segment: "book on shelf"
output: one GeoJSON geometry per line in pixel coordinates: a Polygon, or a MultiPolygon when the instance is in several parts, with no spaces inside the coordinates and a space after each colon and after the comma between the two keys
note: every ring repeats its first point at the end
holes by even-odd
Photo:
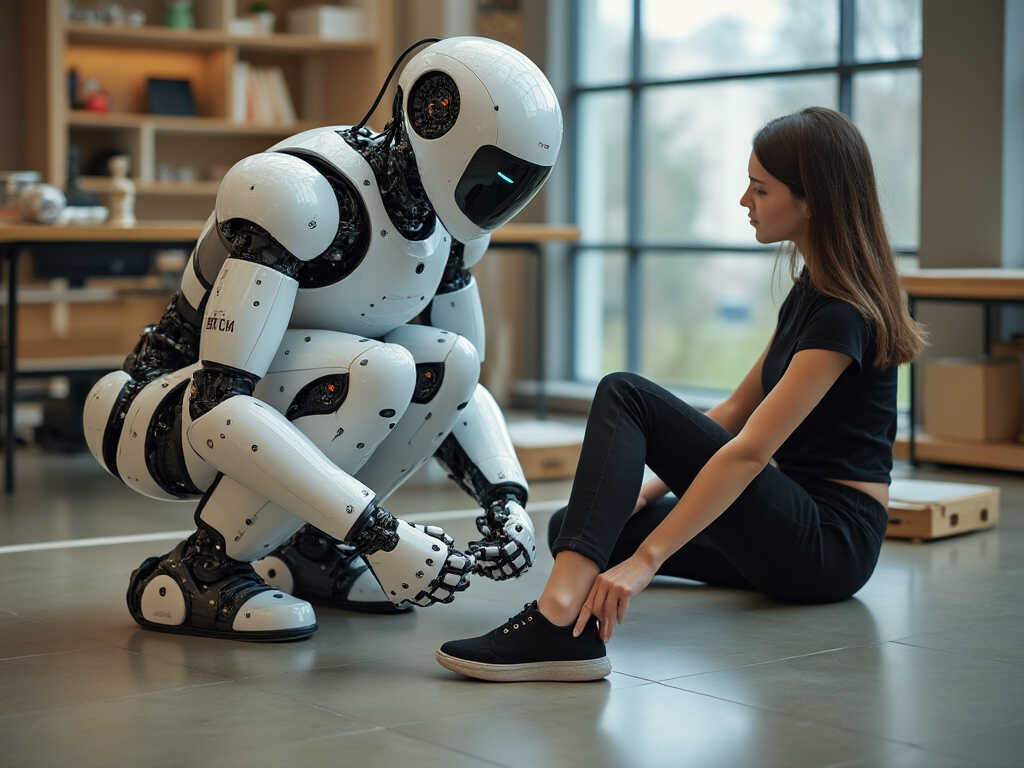
{"type": "Polygon", "coordinates": [[[239,61],[234,65],[232,97],[232,119],[238,123],[291,124],[296,122],[297,116],[283,72],[280,67],[255,67],[247,62],[239,61]]]}

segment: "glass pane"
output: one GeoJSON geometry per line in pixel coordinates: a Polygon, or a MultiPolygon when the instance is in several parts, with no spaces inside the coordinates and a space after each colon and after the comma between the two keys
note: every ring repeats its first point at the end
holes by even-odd
{"type": "Polygon", "coordinates": [[[576,179],[576,186],[579,224],[586,242],[625,242],[627,230],[627,169],[628,157],[627,144],[630,95],[628,91],[610,91],[592,94],[582,94],[578,101],[578,126],[579,146],[576,179]]]}
{"type": "Polygon", "coordinates": [[[782,258],[774,270],[775,258],[770,254],[647,253],[641,257],[644,304],[642,313],[643,331],[641,373],[662,385],[695,387],[733,391],[755,363],[769,340],[777,322],[778,310],[792,285],[788,275],[788,261],[782,258]]]}
{"type": "Polygon", "coordinates": [[[644,207],[643,236],[646,241],[729,243],[756,243],[744,210],[738,203],[748,183],[747,165],[754,134],[767,120],[813,105],[835,108],[838,88],[836,75],[810,75],[653,88],[644,90],[641,103],[644,138],[644,207]]]}
{"type": "Polygon", "coordinates": [[[857,73],[853,80],[853,116],[870,149],[879,189],[879,196],[892,244],[897,247],[916,248],[919,240],[920,162],[920,72],[917,68],[857,73]]]}
{"type": "Polygon", "coordinates": [[[624,252],[579,251],[576,258],[575,301],[575,367],[576,377],[583,380],[597,381],[606,373],[625,369],[626,363],[626,305],[627,258],[624,252]]]}
{"type": "Polygon", "coordinates": [[[775,70],[835,64],[838,58],[838,2],[817,0],[716,0],[712,1],[646,0],[643,4],[644,74],[645,78],[674,78],[706,74],[768,69],[775,70]]]}
{"type": "Polygon", "coordinates": [[[581,84],[590,84],[612,82],[626,82],[630,80],[630,43],[632,35],[633,8],[631,0],[578,0],[579,18],[578,23],[579,43],[578,64],[579,80],[581,84]]]}
{"type": "Polygon", "coordinates": [[[863,61],[920,57],[922,53],[922,0],[856,0],[855,21],[855,57],[863,61]]]}

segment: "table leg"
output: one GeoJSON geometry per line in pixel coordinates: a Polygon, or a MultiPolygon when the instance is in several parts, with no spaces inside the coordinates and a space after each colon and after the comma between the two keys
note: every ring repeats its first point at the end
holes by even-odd
{"type": "Polygon", "coordinates": [[[983,327],[983,354],[987,356],[991,354],[991,345],[994,333],[992,332],[997,325],[993,316],[998,307],[998,303],[987,301],[983,301],[982,306],[984,318],[983,327]]]}
{"type": "Polygon", "coordinates": [[[17,316],[17,252],[14,246],[8,246],[4,251],[3,256],[8,268],[7,323],[7,358],[5,362],[5,455],[4,488],[6,493],[11,494],[15,489],[14,461],[15,441],[15,396],[16,374],[17,316]]]}
{"type": "MultiPolygon", "coordinates": [[[[918,462],[916,456],[916,408],[915,363],[912,359],[908,366],[909,380],[909,437],[908,452],[909,460],[912,466],[917,466],[918,462]]],[[[915,318],[916,302],[913,297],[908,297],[908,311],[911,318],[915,318]]]]}
{"type": "Polygon", "coordinates": [[[536,401],[536,417],[543,420],[547,418],[545,356],[544,333],[545,311],[545,297],[544,266],[540,244],[530,244],[530,250],[535,258],[536,270],[535,335],[536,401]]]}

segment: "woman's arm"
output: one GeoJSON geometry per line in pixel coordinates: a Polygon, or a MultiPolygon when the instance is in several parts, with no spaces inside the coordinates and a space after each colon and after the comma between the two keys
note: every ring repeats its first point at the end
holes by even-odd
{"type": "Polygon", "coordinates": [[[848,355],[827,350],[809,349],[796,353],[779,383],[753,412],[739,434],[719,449],[705,465],[669,515],[642,543],[637,554],[656,569],[667,559],[725,511],[768,463],[771,457],[827,393],[852,360],[848,355]]]}
{"type": "Polygon", "coordinates": [[[806,349],[795,354],[783,377],[750,416],[738,435],[721,447],[704,466],[670,513],[647,537],[634,555],[597,577],[578,617],[574,632],[578,633],[592,614],[600,618],[602,635],[607,642],[615,617],[622,623],[630,598],[644,589],[664,562],[725,511],[768,463],[771,457],[827,393],[853,359],[848,355],[823,349],[806,349]]]}

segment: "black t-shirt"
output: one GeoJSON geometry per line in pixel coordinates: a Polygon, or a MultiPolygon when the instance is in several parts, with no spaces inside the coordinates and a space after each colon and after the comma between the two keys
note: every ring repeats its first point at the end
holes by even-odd
{"type": "Polygon", "coordinates": [[[788,474],[809,475],[825,478],[889,483],[896,426],[897,368],[877,369],[873,363],[875,348],[872,325],[851,303],[820,293],[810,282],[805,271],[794,285],[780,309],[777,330],[762,366],[762,387],[766,396],[782,377],[794,354],[802,349],[824,349],[846,354],[853,360],[818,404],[778,450],[774,457],[780,469],[788,474]]]}

